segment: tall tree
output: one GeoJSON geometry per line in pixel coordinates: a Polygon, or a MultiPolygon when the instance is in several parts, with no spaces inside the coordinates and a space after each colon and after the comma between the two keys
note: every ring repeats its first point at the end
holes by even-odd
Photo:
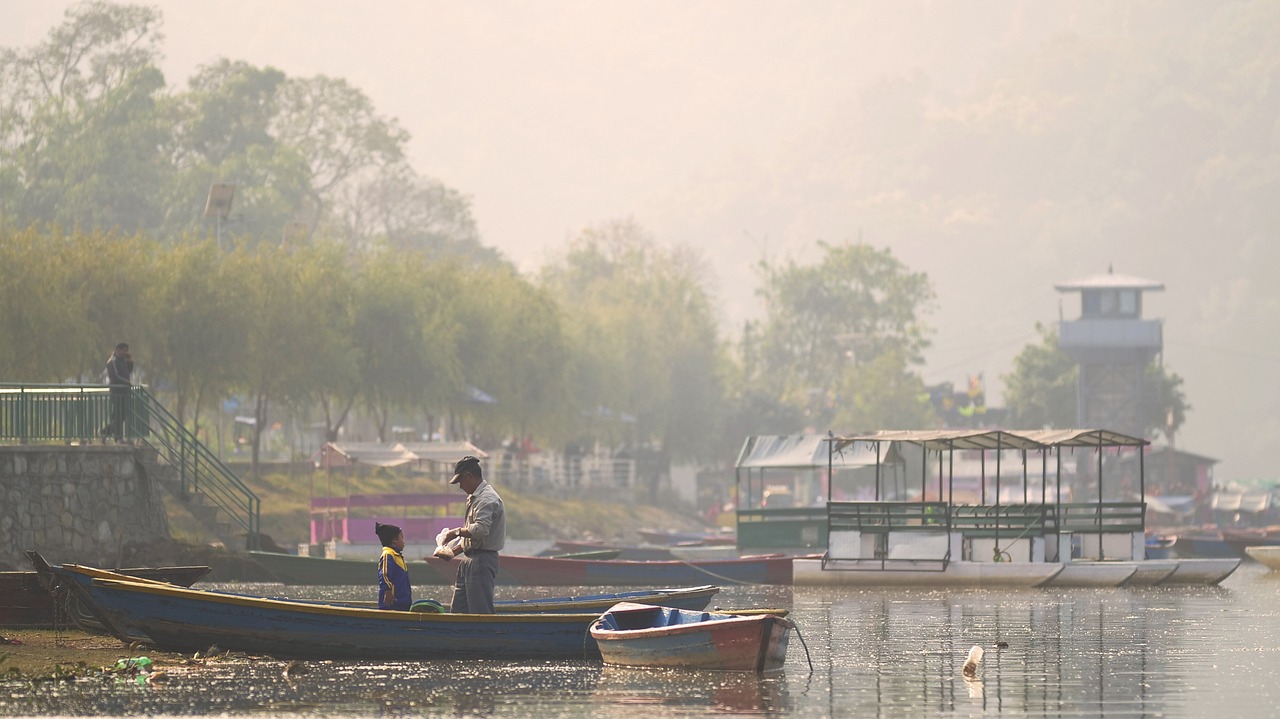
{"type": "Polygon", "coordinates": [[[314,232],[321,224],[343,214],[343,208],[352,204],[360,181],[376,175],[380,168],[400,162],[408,136],[395,120],[378,115],[366,94],[342,79],[320,75],[309,78],[290,78],[280,88],[278,94],[279,110],[273,123],[272,132],[277,141],[293,149],[306,163],[309,222],[310,232],[314,232]]]}
{"type": "Polygon", "coordinates": [[[709,296],[701,283],[700,260],[687,249],[664,250],[632,219],[591,226],[571,242],[563,260],[544,269],[543,281],[565,308],[567,331],[578,353],[569,361],[579,410],[595,418],[596,439],[655,443],[673,457],[696,458],[706,452],[705,429],[718,425],[723,389],[720,348],[709,296]]]}
{"type": "MultiPolygon", "coordinates": [[[[1075,361],[1059,348],[1057,330],[1037,323],[1036,328],[1041,338],[1040,343],[1027,345],[1015,359],[1013,372],[1003,377],[1006,385],[1005,400],[1013,426],[1067,428],[1077,426],[1078,367],[1075,361]]],[[[1144,371],[1144,394],[1154,400],[1144,403],[1144,416],[1140,418],[1147,436],[1158,432],[1171,441],[1191,408],[1182,390],[1183,378],[1153,362],[1144,371]]]]}
{"type": "Polygon", "coordinates": [[[381,241],[395,250],[421,252],[427,257],[436,259],[456,257],[481,265],[496,265],[503,262],[497,250],[482,245],[469,198],[438,180],[421,176],[404,161],[379,168],[374,176],[358,185],[351,202],[341,209],[341,218],[346,236],[357,242],[381,241]]]}
{"type": "Polygon", "coordinates": [[[174,168],[174,178],[167,192],[165,230],[172,237],[187,232],[209,232],[210,219],[203,217],[207,192],[214,181],[236,185],[232,210],[223,230],[226,236],[275,241],[284,237],[286,228],[299,217],[306,204],[310,171],[303,157],[295,149],[276,140],[271,131],[279,109],[278,94],[287,77],[281,71],[222,59],[199,68],[184,92],[174,95],[166,105],[166,116],[173,129],[166,151],[174,168]]]}
{"type": "Polygon", "coordinates": [[[252,470],[256,475],[260,459],[262,435],[276,408],[300,408],[315,392],[350,367],[353,350],[343,325],[332,320],[341,314],[347,291],[345,253],[327,243],[292,249],[264,243],[241,245],[226,258],[229,279],[235,282],[235,291],[249,299],[248,324],[243,338],[244,358],[236,367],[236,384],[251,401],[255,423],[252,432],[252,470]]]}
{"type": "Polygon", "coordinates": [[[179,421],[188,423],[194,433],[200,430],[202,408],[228,397],[238,367],[246,355],[242,340],[247,334],[252,311],[246,295],[237,291],[236,283],[229,278],[220,253],[211,239],[201,242],[190,241],[174,244],[159,255],[155,272],[146,288],[145,303],[154,309],[147,324],[151,343],[147,350],[147,360],[154,377],[162,379],[176,401],[174,412],[179,421]]]}
{"type": "Polygon", "coordinates": [[[423,272],[415,257],[380,250],[365,260],[354,297],[350,332],[358,363],[356,387],[366,406],[374,415],[380,441],[391,440],[388,428],[394,410],[413,410],[422,405],[428,397],[440,397],[442,380],[453,377],[450,338],[431,328],[437,303],[434,289],[424,282],[423,272]]]}
{"type": "MultiPolygon", "coordinates": [[[[62,248],[68,241],[60,235],[49,235],[32,228],[17,230],[0,225],[0,267],[4,267],[4,281],[0,283],[0,331],[6,339],[0,345],[0,377],[7,381],[52,382],[83,376],[97,377],[92,367],[82,364],[88,327],[78,297],[65,291],[73,285],[70,266],[64,261],[68,254],[62,248]]],[[[99,360],[105,362],[107,350],[98,347],[99,360]]]]}
{"type": "Polygon", "coordinates": [[[456,262],[442,265],[449,268],[457,289],[450,314],[456,323],[456,343],[463,381],[497,400],[494,404],[479,403],[458,394],[452,403],[453,410],[471,418],[481,431],[494,438],[535,434],[541,442],[560,442],[568,438],[568,430],[580,422],[570,399],[568,364],[569,346],[563,330],[563,311],[545,288],[536,287],[509,267],[458,267],[456,262]]]}
{"type": "Polygon", "coordinates": [[[164,136],[155,103],[165,84],[158,68],[161,17],[155,8],[94,1],[73,6],[43,42],[28,50],[0,50],[0,169],[0,182],[9,190],[0,196],[0,212],[22,223],[44,221],[132,232],[153,227],[159,216],[158,191],[163,185],[165,165],[159,149],[164,136]]]}
{"type": "Polygon", "coordinates": [[[888,249],[878,250],[866,244],[831,245],[819,242],[825,254],[817,264],[804,267],[790,260],[778,266],[763,260],[759,266],[766,317],[748,326],[743,345],[744,362],[754,370],[746,380],[769,386],[775,394],[805,413],[812,428],[828,427],[835,418],[838,388],[848,380],[847,375],[859,366],[874,364],[889,352],[896,359],[888,364],[903,370],[921,363],[929,330],[922,317],[933,301],[933,291],[927,275],[910,271],[888,249]]]}

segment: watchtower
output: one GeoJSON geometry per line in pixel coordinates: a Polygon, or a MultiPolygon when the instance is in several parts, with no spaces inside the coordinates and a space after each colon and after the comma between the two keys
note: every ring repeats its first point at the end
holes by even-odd
{"type": "Polygon", "coordinates": [[[1163,290],[1163,283],[1134,276],[1114,274],[1109,267],[1108,272],[1054,285],[1060,293],[1079,292],[1081,296],[1081,314],[1077,320],[1061,320],[1059,326],[1059,347],[1078,363],[1077,420],[1080,427],[1103,427],[1138,437],[1144,436],[1143,419],[1148,401],[1154,398],[1146,396],[1144,377],[1147,368],[1162,352],[1162,321],[1142,318],[1143,292],[1163,290]]]}

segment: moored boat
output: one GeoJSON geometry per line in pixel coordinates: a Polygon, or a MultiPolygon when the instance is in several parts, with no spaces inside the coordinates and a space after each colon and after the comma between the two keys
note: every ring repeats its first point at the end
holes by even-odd
{"type": "MultiPolygon", "coordinates": [[[[499,600],[495,601],[495,613],[578,613],[601,612],[618,603],[625,601],[642,604],[653,604],[695,611],[705,609],[719,589],[715,584],[685,587],[662,588],[582,595],[499,600]]],[[[58,568],[63,576],[88,586],[94,578],[126,580],[130,577],[99,569],[71,564],[65,564],[58,568]]],[[[376,602],[345,602],[325,602],[327,604],[367,608],[376,607],[376,602]]],[[[234,595],[234,592],[219,592],[234,595]]]]}
{"type": "Polygon", "coordinates": [[[1062,564],[1062,570],[1040,586],[1045,587],[1118,587],[1130,580],[1137,570],[1136,561],[1077,561],[1062,564]]]}
{"type": "Polygon", "coordinates": [[[1242,560],[1236,557],[1223,557],[1219,558],[1184,558],[1178,560],[1178,566],[1172,574],[1160,582],[1160,585],[1215,585],[1221,583],[1237,569],[1242,560]]]}
{"type": "Polygon", "coordinates": [[[502,613],[487,615],[394,611],[180,588],[165,584],[112,579],[94,578],[87,584],[77,581],[70,585],[93,605],[95,613],[122,639],[133,641],[138,629],[150,643],[163,650],[183,652],[202,651],[210,647],[285,658],[316,659],[409,660],[461,658],[579,658],[596,656],[596,647],[586,631],[597,613],[502,613]]]}
{"type": "Polygon", "coordinates": [[[1272,545],[1260,545],[1258,546],[1249,546],[1245,547],[1246,554],[1251,558],[1272,570],[1280,570],[1280,546],[1272,545]]]}
{"type": "MultiPolygon", "coordinates": [[[[54,626],[56,608],[53,597],[39,581],[37,571],[7,571],[0,573],[0,626],[42,628],[54,626]]],[[[210,572],[210,566],[173,566],[169,567],[135,567],[110,570],[116,573],[166,582],[182,586],[190,586],[210,572]]]]}
{"type": "Polygon", "coordinates": [[[614,606],[592,623],[590,630],[605,663],[625,666],[770,672],[783,669],[790,632],[795,626],[790,620],[775,614],[739,615],[709,612],[697,612],[623,602],[614,606]]]}
{"type": "MultiPolygon", "coordinates": [[[[536,586],[660,586],[694,585],[709,582],[724,584],[791,584],[791,556],[776,554],[725,559],[637,561],[629,560],[575,559],[513,555],[500,555],[496,584],[501,585],[536,586]]],[[[248,552],[251,557],[286,585],[340,585],[367,584],[376,581],[376,563],[366,560],[331,559],[262,552],[248,552]]],[[[434,558],[406,562],[413,585],[450,585],[455,577],[457,564],[434,558]]]]}
{"type": "Polygon", "coordinates": [[[836,571],[824,569],[822,559],[796,559],[793,564],[793,580],[796,586],[888,586],[1012,588],[1027,588],[1043,586],[1063,570],[1063,564],[1031,562],[986,563],[982,562],[951,562],[942,567],[937,561],[919,562],[917,566],[907,560],[896,563],[892,569],[873,568],[836,571]]]}

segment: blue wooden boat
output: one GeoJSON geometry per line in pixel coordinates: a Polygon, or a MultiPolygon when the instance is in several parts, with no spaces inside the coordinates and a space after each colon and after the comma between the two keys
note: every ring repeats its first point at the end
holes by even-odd
{"type": "MultiPolygon", "coordinates": [[[[599,655],[587,628],[599,615],[579,613],[509,613],[486,615],[395,611],[181,588],[165,584],[93,577],[90,582],[73,581],[69,587],[82,594],[97,615],[116,635],[133,639],[139,631],[158,649],[180,652],[203,651],[214,645],[220,649],[287,658],[314,659],[413,660],[462,658],[591,658],[599,655]]],[[[59,576],[67,570],[54,567],[59,576]]]]}
{"type": "MultiPolygon", "coordinates": [[[[708,606],[713,596],[719,592],[719,587],[714,584],[687,587],[662,588],[582,595],[502,600],[495,601],[495,612],[500,613],[599,613],[622,601],[666,606],[690,610],[702,610],[708,606]]],[[[88,586],[93,578],[126,580],[128,578],[107,570],[72,564],[64,564],[59,568],[66,579],[79,582],[88,586]]],[[[369,608],[376,606],[376,602],[318,602],[323,604],[369,608]]]]}
{"type": "Polygon", "coordinates": [[[783,669],[790,632],[795,627],[791,620],[773,613],[742,615],[712,612],[698,612],[624,602],[616,605],[591,624],[590,632],[605,663],[625,666],[770,672],[783,669]]]}
{"type": "MultiPolygon", "coordinates": [[[[575,586],[608,587],[615,586],[656,587],[690,585],[713,581],[718,583],[788,585],[792,583],[792,557],[781,554],[758,555],[725,559],[652,561],[524,556],[500,555],[496,584],[503,586],[575,586]]],[[[286,585],[345,585],[368,584],[376,581],[376,563],[370,560],[320,558],[252,551],[246,554],[286,585]]],[[[451,586],[456,573],[457,563],[432,557],[419,561],[407,561],[409,573],[414,586],[435,585],[451,586]]]]}

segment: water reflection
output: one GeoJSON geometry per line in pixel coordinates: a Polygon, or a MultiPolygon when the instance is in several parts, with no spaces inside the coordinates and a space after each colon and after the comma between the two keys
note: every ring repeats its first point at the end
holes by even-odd
{"type": "MultiPolygon", "coordinates": [[[[836,597],[820,611],[827,623],[825,657],[814,660],[826,667],[833,705],[881,717],[926,707],[944,713],[970,708],[1020,714],[1145,715],[1164,712],[1170,689],[1176,695],[1181,677],[1179,659],[1187,654],[1177,624],[1186,621],[1181,610],[1190,590],[1167,592],[1129,590],[1083,590],[1058,592],[993,593],[989,592],[868,594],[836,597]],[[974,680],[966,680],[960,672],[970,649],[974,644],[986,650],[974,680]],[[1153,681],[1163,684],[1159,697],[1150,692],[1153,681]]],[[[1202,598],[1221,596],[1224,590],[1198,590],[1202,598]]]]}
{"type": "Polygon", "coordinates": [[[619,705],[636,707],[639,716],[646,711],[662,713],[675,708],[686,710],[695,709],[704,713],[726,713],[741,715],[780,716],[790,708],[786,677],[782,674],[764,676],[752,673],[654,669],[606,666],[602,670],[595,697],[601,705],[619,705]]]}
{"type": "Polygon", "coordinates": [[[167,684],[141,686],[108,678],[37,686],[0,680],[0,716],[252,715],[259,716],[434,716],[570,718],[629,717],[649,719],[714,715],[800,717],[951,717],[959,715],[1121,717],[1267,716],[1273,713],[1270,691],[1280,685],[1280,574],[1240,569],[1225,588],[1178,587],[1170,589],[965,591],[810,589],[726,587],[714,602],[719,606],[786,606],[799,626],[815,667],[811,674],[801,643],[793,640],[785,672],[775,676],[608,667],[589,661],[288,662],[259,658],[160,667],[171,675],[167,684]],[[960,669],[974,644],[986,650],[973,680],[966,681],[960,669]]]}

